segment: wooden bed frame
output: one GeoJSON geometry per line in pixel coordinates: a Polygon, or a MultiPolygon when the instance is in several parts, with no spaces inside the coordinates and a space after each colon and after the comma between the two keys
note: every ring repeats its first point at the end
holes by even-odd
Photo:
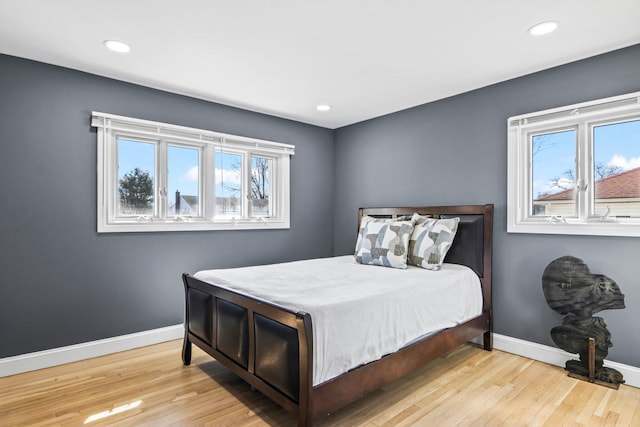
{"type": "Polygon", "coordinates": [[[483,311],[481,315],[455,327],[446,329],[403,348],[378,360],[361,366],[321,384],[313,386],[313,353],[312,320],[309,314],[296,311],[203,282],[183,273],[186,306],[185,333],[182,354],[183,365],[190,365],[192,344],[196,345],[272,400],[297,417],[299,426],[308,426],[384,385],[397,379],[472,339],[483,335],[484,350],[492,350],[492,325],[491,280],[493,204],[477,205],[433,207],[363,208],[359,209],[358,226],[363,215],[393,218],[414,213],[443,218],[456,216],[461,218],[457,234],[445,261],[469,266],[479,275],[482,287],[483,311]]]}

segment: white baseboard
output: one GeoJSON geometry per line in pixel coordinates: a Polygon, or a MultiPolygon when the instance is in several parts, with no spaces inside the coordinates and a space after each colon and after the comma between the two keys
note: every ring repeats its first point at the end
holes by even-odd
{"type": "Polygon", "coordinates": [[[8,376],[91,358],[151,345],[184,337],[184,326],[181,324],[172,326],[115,337],[63,347],[20,355],[0,359],[0,378],[8,376]]]}
{"type": "MultiPolygon", "coordinates": [[[[0,359],[0,378],[12,375],[114,353],[181,338],[184,336],[184,328],[182,324],[152,330],[59,348],[10,357],[0,359]]],[[[566,360],[575,359],[577,356],[556,348],[494,333],[493,340],[495,349],[511,353],[557,366],[564,367],[566,360]]],[[[626,385],[640,388],[640,368],[615,362],[606,361],[604,365],[620,371],[623,375],[626,385]]]]}
{"type": "MultiPolygon", "coordinates": [[[[564,368],[566,360],[577,359],[577,355],[568,353],[560,349],[494,333],[493,340],[495,349],[511,353],[564,368]]],[[[626,385],[640,388],[640,368],[615,362],[605,361],[605,366],[618,370],[623,375],[626,385]]]]}

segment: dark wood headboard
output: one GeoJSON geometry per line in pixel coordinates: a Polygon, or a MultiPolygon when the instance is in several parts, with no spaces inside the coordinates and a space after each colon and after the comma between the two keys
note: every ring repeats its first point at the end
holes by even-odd
{"type": "Polygon", "coordinates": [[[484,301],[491,301],[492,239],[493,212],[494,208],[493,204],[479,205],[442,206],[432,207],[397,207],[375,208],[360,208],[358,218],[358,231],[362,217],[367,216],[382,218],[396,218],[400,216],[410,216],[414,213],[435,218],[442,218],[459,217],[460,221],[454,241],[445,258],[445,262],[469,266],[480,278],[483,287],[484,301]]]}

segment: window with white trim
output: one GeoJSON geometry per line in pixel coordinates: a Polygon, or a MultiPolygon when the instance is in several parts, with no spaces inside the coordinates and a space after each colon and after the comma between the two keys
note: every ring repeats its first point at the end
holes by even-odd
{"type": "Polygon", "coordinates": [[[508,175],[507,232],[624,236],[640,236],[640,92],[629,94],[508,118],[508,175]]]}
{"type": "Polygon", "coordinates": [[[296,148],[292,145],[102,113],[93,112],[91,125],[98,130],[98,232],[120,232],[290,228],[290,189],[289,162],[296,148]]]}

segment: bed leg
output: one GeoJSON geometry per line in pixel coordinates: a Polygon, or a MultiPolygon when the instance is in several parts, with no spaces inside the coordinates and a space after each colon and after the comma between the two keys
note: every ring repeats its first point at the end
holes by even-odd
{"type": "Polygon", "coordinates": [[[192,349],[192,343],[185,337],[184,341],[183,342],[182,355],[183,365],[187,366],[190,365],[191,361],[192,349]]]}
{"type": "Polygon", "coordinates": [[[483,334],[483,338],[484,350],[488,351],[492,351],[493,349],[493,337],[492,332],[488,331],[490,332],[486,332],[483,334]]]}

